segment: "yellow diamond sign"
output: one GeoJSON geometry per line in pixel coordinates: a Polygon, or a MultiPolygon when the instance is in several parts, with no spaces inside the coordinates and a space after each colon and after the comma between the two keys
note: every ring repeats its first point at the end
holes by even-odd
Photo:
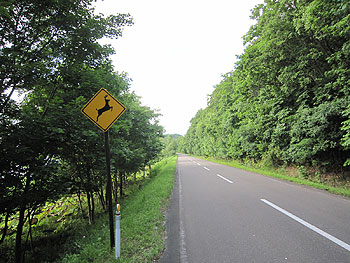
{"type": "Polygon", "coordinates": [[[116,99],[105,89],[101,88],[90,100],[81,110],[84,115],[85,115],[95,124],[102,130],[106,132],[119,117],[123,114],[126,109],[123,104],[122,104],[116,99]]]}

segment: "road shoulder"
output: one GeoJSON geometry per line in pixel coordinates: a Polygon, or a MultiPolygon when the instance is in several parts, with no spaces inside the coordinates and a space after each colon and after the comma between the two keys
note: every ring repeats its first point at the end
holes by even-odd
{"type": "Polygon", "coordinates": [[[174,185],[168,208],[166,214],[166,248],[162,256],[158,262],[161,263],[169,263],[176,262],[176,263],[180,262],[180,228],[179,205],[179,180],[178,163],[176,169],[174,185]]]}

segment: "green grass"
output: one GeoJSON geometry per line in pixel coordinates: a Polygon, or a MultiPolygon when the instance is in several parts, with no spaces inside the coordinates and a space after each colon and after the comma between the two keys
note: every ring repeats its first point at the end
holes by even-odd
{"type": "Polygon", "coordinates": [[[306,185],[315,188],[328,191],[328,192],[349,197],[350,197],[350,188],[345,185],[343,186],[337,187],[329,185],[319,182],[317,182],[300,177],[296,177],[289,175],[283,170],[275,168],[269,167],[256,168],[245,165],[237,161],[231,160],[224,160],[211,157],[193,156],[195,157],[210,161],[221,164],[249,171],[268,176],[284,180],[303,185],[306,185]]]}
{"type": "Polygon", "coordinates": [[[96,220],[96,224],[81,233],[81,237],[71,242],[71,252],[67,251],[61,262],[73,263],[77,262],[81,263],[85,262],[151,262],[159,258],[165,247],[165,228],[164,223],[165,219],[164,215],[173,186],[177,157],[171,157],[160,162],[154,166],[151,172],[151,179],[139,190],[134,192],[127,198],[121,201],[121,257],[116,261],[114,257],[114,251],[110,251],[109,236],[109,229],[108,216],[106,215],[96,220]]]}

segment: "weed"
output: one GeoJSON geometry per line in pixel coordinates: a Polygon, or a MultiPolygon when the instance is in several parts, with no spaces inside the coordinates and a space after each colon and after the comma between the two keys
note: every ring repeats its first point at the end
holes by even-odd
{"type": "Polygon", "coordinates": [[[300,165],[302,166],[298,166],[297,169],[300,177],[304,179],[307,179],[309,176],[306,168],[304,167],[306,166],[300,165]]]}
{"type": "MultiPolygon", "coordinates": [[[[135,188],[133,193],[129,193],[128,197],[121,200],[121,256],[117,262],[151,262],[159,258],[164,248],[164,211],[173,187],[175,169],[176,165],[176,156],[160,162],[153,167],[151,171],[151,180],[146,181],[144,185],[141,189],[135,188]]],[[[71,253],[67,253],[61,261],[62,263],[87,262],[105,262],[103,263],[115,262],[114,253],[110,248],[109,240],[108,215],[103,215],[96,221],[96,225],[89,228],[86,232],[86,238],[77,239],[75,242],[79,245],[79,249],[71,253]]]]}

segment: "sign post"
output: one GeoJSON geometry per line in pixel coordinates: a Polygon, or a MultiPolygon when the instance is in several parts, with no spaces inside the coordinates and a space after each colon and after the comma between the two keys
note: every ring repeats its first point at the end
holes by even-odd
{"type": "Polygon", "coordinates": [[[105,148],[106,160],[106,164],[107,180],[106,193],[108,200],[109,223],[110,229],[110,242],[111,248],[115,247],[114,238],[114,232],[113,215],[112,196],[112,183],[110,171],[110,157],[109,138],[109,133],[108,129],[105,133],[104,131],[105,137],[105,148]]]}
{"type": "Polygon", "coordinates": [[[109,134],[108,130],[113,124],[124,112],[126,108],[106,90],[102,88],[96,93],[82,109],[82,113],[86,116],[96,125],[104,132],[105,138],[106,167],[107,179],[106,193],[108,201],[109,220],[110,230],[110,242],[111,248],[115,247],[114,230],[113,215],[112,192],[112,183],[110,169],[110,155],[109,138],[109,134]]]}

